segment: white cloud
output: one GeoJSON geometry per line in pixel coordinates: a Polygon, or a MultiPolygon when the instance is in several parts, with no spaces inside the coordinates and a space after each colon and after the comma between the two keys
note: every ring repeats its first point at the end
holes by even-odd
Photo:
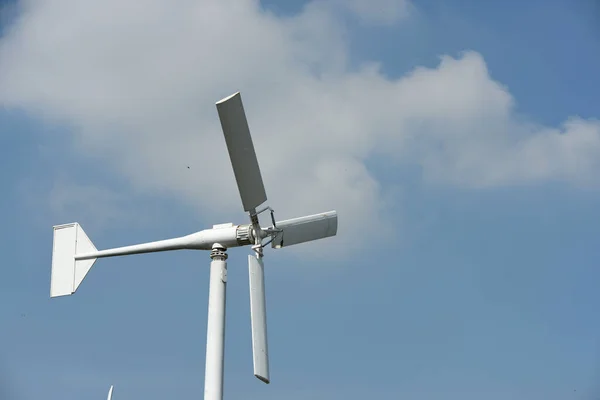
{"type": "Polygon", "coordinates": [[[74,222],[80,222],[86,230],[95,231],[121,225],[140,227],[148,227],[156,223],[156,205],[147,203],[139,204],[139,198],[93,182],[88,184],[75,183],[72,178],[63,172],[58,174],[48,181],[39,176],[32,176],[23,179],[17,189],[18,196],[22,199],[22,204],[30,210],[29,215],[47,227],[49,212],[52,225],[74,222]],[[152,215],[151,220],[147,215],[152,215]]]}
{"type": "Polygon", "coordinates": [[[372,156],[421,165],[425,179],[473,187],[519,184],[556,180],[585,185],[596,185],[599,179],[600,123],[572,118],[560,129],[525,124],[515,117],[513,100],[507,89],[490,78],[483,58],[476,52],[468,52],[455,59],[445,55],[436,69],[419,68],[399,79],[389,79],[379,72],[377,64],[367,63],[358,70],[349,66],[342,19],[337,18],[335,1],[324,7],[322,2],[310,3],[295,17],[276,17],[251,0],[185,0],[174,2],[163,0],[134,1],[32,0],[22,3],[23,13],[0,43],[0,105],[20,107],[69,124],[82,151],[107,162],[106,166],[127,179],[136,190],[171,195],[219,221],[221,216],[242,210],[214,106],[214,102],[241,89],[270,202],[279,219],[334,209],[340,212],[340,236],[334,240],[341,249],[360,248],[350,242],[374,234],[376,226],[392,229],[385,211],[397,205],[364,163],[372,156]]]}
{"type": "Polygon", "coordinates": [[[84,214],[87,220],[82,224],[96,226],[100,227],[113,226],[120,222],[128,222],[134,217],[131,213],[125,211],[126,204],[128,199],[121,194],[96,185],[78,185],[62,180],[57,180],[53,184],[46,202],[58,219],[65,222],[74,222],[84,214]]]}

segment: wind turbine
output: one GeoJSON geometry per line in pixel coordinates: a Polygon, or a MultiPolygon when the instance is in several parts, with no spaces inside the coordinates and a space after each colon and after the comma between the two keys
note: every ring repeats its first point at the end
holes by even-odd
{"type": "Polygon", "coordinates": [[[70,295],[75,292],[98,258],[183,249],[211,250],[206,357],[204,400],[221,400],[223,396],[224,346],[227,269],[227,248],[250,245],[253,251],[248,257],[251,322],[254,376],[266,383],[270,383],[267,338],[264,278],[263,248],[270,243],[272,247],[278,249],[283,247],[333,236],[337,234],[337,212],[333,211],[276,222],[273,209],[268,206],[256,209],[267,200],[266,193],[243,106],[240,93],[238,92],[219,101],[216,105],[244,211],[249,213],[250,224],[235,225],[231,223],[215,225],[211,228],[177,238],[98,251],[78,223],[54,226],[51,284],[51,297],[70,295]],[[266,210],[270,211],[272,225],[266,228],[260,226],[258,215],[266,210]]]}

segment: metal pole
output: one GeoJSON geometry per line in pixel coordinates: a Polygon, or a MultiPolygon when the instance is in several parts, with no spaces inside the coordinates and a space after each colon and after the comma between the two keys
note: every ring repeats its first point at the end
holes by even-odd
{"type": "Polygon", "coordinates": [[[224,351],[225,319],[227,267],[226,261],[227,257],[226,248],[216,242],[210,255],[211,259],[210,274],[207,337],[205,377],[204,400],[223,400],[224,351]]]}

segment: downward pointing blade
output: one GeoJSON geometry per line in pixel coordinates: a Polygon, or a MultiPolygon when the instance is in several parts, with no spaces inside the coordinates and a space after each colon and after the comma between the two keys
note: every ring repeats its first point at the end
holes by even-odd
{"type": "Polygon", "coordinates": [[[259,379],[267,384],[270,382],[269,373],[268,348],[267,339],[266,314],[266,306],[264,282],[264,265],[261,259],[249,254],[250,299],[253,351],[253,355],[254,375],[259,379]]]}
{"type": "Polygon", "coordinates": [[[240,93],[238,92],[216,103],[221,124],[238,187],[245,212],[251,211],[267,200],[266,194],[250,132],[242,102],[240,93]]]}

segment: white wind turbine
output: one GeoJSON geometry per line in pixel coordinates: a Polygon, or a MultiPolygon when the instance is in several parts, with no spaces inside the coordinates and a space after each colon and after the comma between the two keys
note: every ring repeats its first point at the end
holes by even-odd
{"type": "Polygon", "coordinates": [[[264,278],[263,247],[271,243],[272,248],[279,248],[333,236],[337,234],[337,212],[333,211],[276,222],[273,210],[267,206],[257,210],[258,206],[266,202],[267,198],[239,91],[215,104],[217,109],[244,210],[249,213],[251,223],[243,225],[222,224],[182,237],[111,249],[98,251],[78,223],[54,226],[51,283],[51,297],[70,295],[75,292],[93,265],[97,258],[184,249],[211,250],[204,400],[221,400],[223,396],[223,380],[226,289],[227,275],[226,250],[231,247],[251,245],[254,253],[248,256],[254,375],[265,383],[270,383],[267,338],[264,278]],[[268,209],[271,215],[272,226],[262,229],[257,216],[268,209]]]}

